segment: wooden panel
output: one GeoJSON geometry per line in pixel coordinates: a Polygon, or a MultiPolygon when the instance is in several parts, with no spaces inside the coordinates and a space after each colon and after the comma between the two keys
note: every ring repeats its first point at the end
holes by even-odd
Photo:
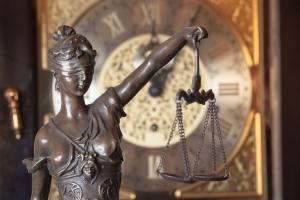
{"type": "Polygon", "coordinates": [[[0,161],[0,199],[20,200],[29,199],[31,187],[31,179],[21,161],[26,157],[31,156],[33,147],[32,143],[33,135],[36,130],[35,107],[36,103],[35,96],[35,81],[34,70],[36,66],[35,55],[35,16],[34,3],[30,0],[12,0],[8,1],[0,0],[0,161]],[[18,142],[14,137],[10,129],[10,124],[9,111],[7,107],[7,103],[3,96],[3,92],[8,87],[14,87],[19,89],[21,98],[21,112],[24,126],[23,133],[24,137],[18,142]]]}
{"type": "Polygon", "coordinates": [[[283,199],[300,199],[299,184],[300,172],[299,168],[300,164],[299,150],[300,138],[299,130],[300,110],[299,101],[300,103],[300,83],[299,79],[300,71],[300,59],[299,61],[300,45],[299,39],[300,31],[299,21],[300,17],[300,1],[286,0],[284,1],[280,1],[281,41],[281,69],[282,105],[282,150],[283,180],[283,199]]]}

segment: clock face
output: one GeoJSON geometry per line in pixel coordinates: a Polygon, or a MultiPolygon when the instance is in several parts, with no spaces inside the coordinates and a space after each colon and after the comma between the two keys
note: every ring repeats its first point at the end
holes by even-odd
{"type": "MultiPolygon", "coordinates": [[[[252,100],[252,80],[250,68],[246,64],[241,45],[238,39],[229,25],[213,10],[202,1],[194,0],[133,0],[121,1],[113,0],[111,1],[102,1],[92,8],[77,21],[75,27],[78,33],[86,36],[98,52],[96,62],[94,78],[91,86],[85,97],[87,103],[91,103],[108,87],[115,86],[119,83],[138,66],[154,47],[165,40],[171,35],[182,30],[186,26],[199,25],[208,29],[209,37],[200,44],[200,68],[202,79],[202,86],[205,90],[212,89],[215,93],[225,149],[229,157],[237,150],[244,131],[245,124],[251,108],[252,100]]],[[[168,139],[169,132],[175,115],[175,95],[178,89],[188,89],[191,85],[191,81],[194,70],[194,52],[191,46],[186,45],[174,59],[163,68],[165,76],[160,86],[161,93],[154,95],[151,91],[153,83],[148,83],[124,109],[128,116],[121,120],[120,126],[123,133],[123,150],[124,154],[123,175],[123,186],[132,189],[142,191],[165,191],[175,189],[179,185],[164,180],[158,177],[155,171],[159,162],[160,156],[168,139]]],[[[184,115],[184,123],[191,160],[194,159],[199,142],[207,107],[196,104],[183,105],[184,115]]],[[[179,136],[172,140],[166,168],[171,172],[183,173],[183,167],[179,140],[179,136]]],[[[201,155],[199,173],[211,173],[211,142],[209,136],[212,130],[208,129],[205,144],[201,155]]],[[[53,89],[53,106],[56,113],[60,109],[59,94],[53,89]]],[[[222,164],[222,157],[218,156],[217,161],[218,166],[222,164]]],[[[221,154],[221,149],[217,145],[217,153],[221,154]]]]}

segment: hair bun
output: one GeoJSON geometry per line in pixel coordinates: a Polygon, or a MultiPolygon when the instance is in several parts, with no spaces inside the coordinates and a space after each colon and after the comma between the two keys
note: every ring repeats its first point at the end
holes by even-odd
{"type": "Polygon", "coordinates": [[[56,41],[60,41],[72,35],[75,35],[76,33],[76,32],[72,27],[65,25],[63,25],[59,27],[53,35],[53,39],[56,41]]]}

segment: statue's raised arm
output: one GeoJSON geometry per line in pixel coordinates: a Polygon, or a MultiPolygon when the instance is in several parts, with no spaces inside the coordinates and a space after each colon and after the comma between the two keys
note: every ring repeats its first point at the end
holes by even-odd
{"type": "Polygon", "coordinates": [[[124,107],[136,94],[152,77],[156,72],[168,63],[171,59],[175,57],[175,56],[188,41],[191,42],[196,38],[196,39],[200,40],[207,37],[207,33],[205,29],[201,27],[186,27],[180,32],[174,35],[166,41],[155,47],[151,53],[139,67],[134,71],[121,83],[114,88],[119,97],[124,107]]]}

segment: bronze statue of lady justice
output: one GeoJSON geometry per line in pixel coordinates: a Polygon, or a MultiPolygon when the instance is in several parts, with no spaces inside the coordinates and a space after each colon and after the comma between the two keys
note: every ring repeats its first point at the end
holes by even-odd
{"type": "MultiPolygon", "coordinates": [[[[90,43],[84,36],[77,34],[73,28],[68,26],[62,26],[54,33],[53,38],[57,42],[48,54],[49,68],[56,80],[56,88],[60,91],[62,104],[59,113],[38,131],[34,144],[34,158],[23,160],[32,176],[32,200],[47,200],[52,176],[56,181],[61,200],[118,200],[121,180],[121,166],[123,159],[120,146],[122,135],[119,125],[120,118],[126,116],[123,108],[141,89],[152,77],[155,73],[168,63],[187,42],[199,41],[207,36],[206,29],[198,27],[187,27],[156,47],[140,66],[136,69],[118,85],[108,89],[90,105],[86,105],[83,96],[90,86],[94,70],[96,52],[90,43]]],[[[188,94],[182,93],[183,97],[188,99],[188,94]]],[[[196,84],[195,88],[198,92],[200,86],[196,84]]]]}

